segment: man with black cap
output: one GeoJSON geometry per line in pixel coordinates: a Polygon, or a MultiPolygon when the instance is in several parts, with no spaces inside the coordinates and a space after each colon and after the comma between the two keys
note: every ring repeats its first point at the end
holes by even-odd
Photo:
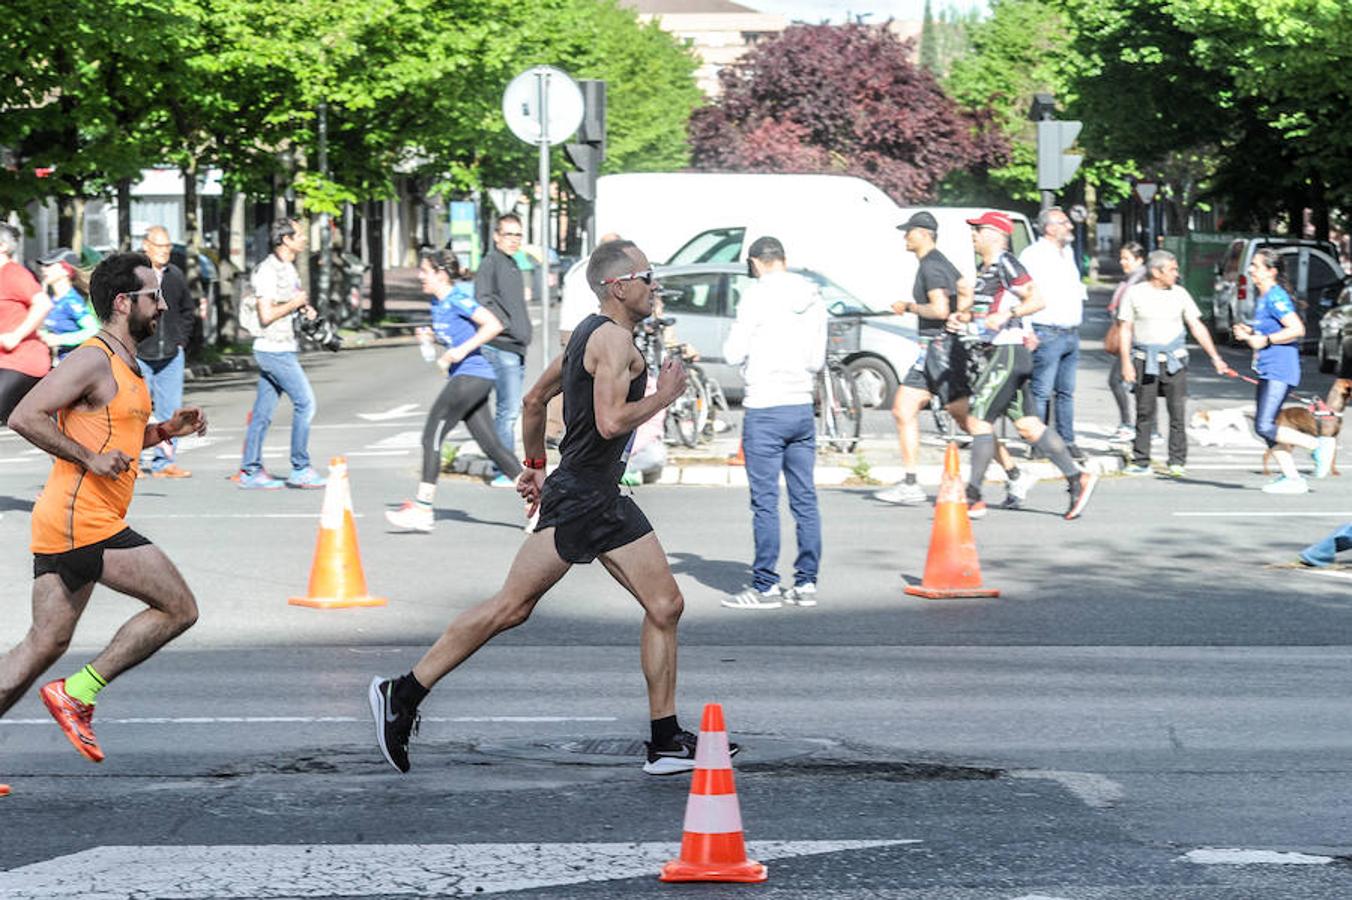
{"type": "Polygon", "coordinates": [[[821,527],[814,482],[816,428],[812,409],[816,374],[825,363],[828,313],[816,287],[803,277],[787,271],[784,247],[778,239],[766,235],[753,242],[748,252],[748,269],[755,282],[743,294],[735,321],[724,344],[724,357],[730,365],[742,364],[745,382],[743,444],[752,511],[755,553],[752,586],[721,601],[724,607],[755,610],[778,609],[785,603],[805,607],[815,606],[821,546],[821,527]],[[782,473],[788,492],[790,509],[796,523],[798,549],[793,587],[781,592],[777,567],[780,550],[779,481],[782,473]]]}
{"type": "MultiPolygon", "coordinates": [[[[973,301],[973,286],[936,246],[938,222],[930,212],[918,211],[897,228],[905,233],[906,248],[920,260],[910,300],[894,303],[893,309],[898,315],[917,314],[922,351],[915,364],[905,375],[893,401],[893,415],[897,426],[904,472],[903,481],[874,495],[885,502],[909,505],[927,503],[928,497],[917,481],[920,443],[919,415],[936,396],[956,421],[966,428],[971,381],[974,377],[966,345],[957,334],[956,314],[969,309],[973,301]]],[[[1008,487],[1012,506],[1022,502],[1034,479],[1015,468],[1002,446],[1001,457],[1009,476],[1008,487]]]]}

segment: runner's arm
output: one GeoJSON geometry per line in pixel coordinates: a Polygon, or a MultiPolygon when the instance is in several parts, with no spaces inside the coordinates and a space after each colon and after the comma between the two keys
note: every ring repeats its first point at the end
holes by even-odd
{"type": "Polygon", "coordinates": [[[960,276],[957,282],[957,289],[956,312],[964,312],[970,309],[974,302],[974,288],[971,282],[964,276],[960,276]]]}
{"type": "Polygon", "coordinates": [[[96,474],[117,476],[131,463],[126,455],[116,450],[101,454],[82,445],[63,434],[55,421],[60,411],[76,406],[97,389],[99,382],[112,377],[111,368],[106,354],[95,347],[76,349],[64,359],[60,365],[38,383],[18,404],[8,419],[9,427],[38,448],[61,459],[75,463],[96,474]]]}
{"type": "Polygon", "coordinates": [[[476,332],[467,340],[451,347],[441,356],[442,361],[448,364],[460,363],[474,350],[488,343],[503,331],[503,324],[497,316],[485,307],[480,306],[471,316],[471,320],[478,326],[476,332]]]}
{"type": "Polygon", "coordinates": [[[169,439],[195,434],[200,435],[205,434],[207,425],[206,417],[199,407],[186,407],[175,410],[167,421],[147,426],[143,436],[143,450],[169,439]]]}
{"type": "Polygon", "coordinates": [[[593,400],[597,432],[606,440],[633,430],[672,402],[685,388],[688,378],[683,362],[675,357],[666,357],[659,374],[656,392],[631,403],[626,400],[630,383],[629,365],[634,351],[632,339],[623,329],[604,326],[592,334],[588,342],[585,362],[594,382],[593,400]]]}
{"type": "Polygon", "coordinates": [[[524,452],[527,459],[545,459],[545,430],[547,418],[546,408],[550,400],[562,392],[562,366],[565,355],[557,354],[550,362],[540,377],[524,395],[522,405],[522,439],[524,452]]]}

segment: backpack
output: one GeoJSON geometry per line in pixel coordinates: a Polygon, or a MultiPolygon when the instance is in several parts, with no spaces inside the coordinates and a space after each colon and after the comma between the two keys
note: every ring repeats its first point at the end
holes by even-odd
{"type": "Polygon", "coordinates": [[[259,317],[257,296],[253,286],[253,271],[243,280],[240,292],[241,297],[238,312],[238,324],[250,337],[257,338],[263,336],[264,328],[259,317]]]}

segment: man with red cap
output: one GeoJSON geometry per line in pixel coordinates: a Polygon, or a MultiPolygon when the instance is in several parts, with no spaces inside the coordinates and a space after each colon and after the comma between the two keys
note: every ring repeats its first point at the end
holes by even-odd
{"type": "Polygon", "coordinates": [[[1024,441],[1037,448],[1060,469],[1067,479],[1070,501],[1065,519],[1076,519],[1083,513],[1098,478],[1080,470],[1061,437],[1038,417],[1031,390],[1032,352],[1038,341],[1024,319],[1044,307],[1036,286],[1019,260],[1008,251],[1008,241],[1013,232],[1013,222],[1005,213],[989,211],[967,222],[973,227],[971,240],[983,263],[976,280],[973,312],[962,314],[970,321],[988,361],[974,388],[970,403],[969,432],[973,435],[970,479],[967,490],[969,510],[978,517],[986,512],[980,489],[985,473],[995,455],[994,422],[1004,414],[1011,418],[1024,441]]]}

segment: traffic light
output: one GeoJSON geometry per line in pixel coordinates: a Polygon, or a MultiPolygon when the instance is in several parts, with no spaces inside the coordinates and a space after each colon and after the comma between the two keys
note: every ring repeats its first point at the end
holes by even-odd
{"type": "Polygon", "coordinates": [[[1065,150],[1071,146],[1082,129],[1082,122],[1076,121],[1041,120],[1037,122],[1037,175],[1038,189],[1044,191],[1058,191],[1073,178],[1083,159],[1081,155],[1065,154],[1065,150]]]}
{"type": "Polygon", "coordinates": [[[578,170],[565,173],[568,186],[579,199],[588,203],[594,202],[596,194],[596,184],[601,165],[605,157],[606,131],[606,82],[598,80],[583,80],[578,82],[584,97],[584,116],[576,136],[578,141],[564,145],[565,156],[578,170]]]}

